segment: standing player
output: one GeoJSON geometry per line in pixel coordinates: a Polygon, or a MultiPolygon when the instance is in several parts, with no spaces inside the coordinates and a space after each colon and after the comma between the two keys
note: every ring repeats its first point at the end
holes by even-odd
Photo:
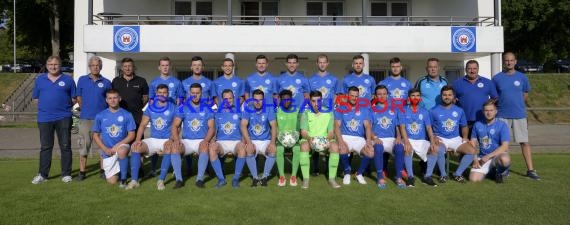
{"type": "MultiPolygon", "coordinates": [[[[111,89],[106,92],[106,101],[109,107],[105,110],[98,113],[95,119],[92,130],[94,133],[93,137],[95,142],[101,150],[101,157],[104,158],[113,157],[113,155],[117,155],[120,167],[120,188],[124,188],[128,185],[126,184],[129,159],[128,158],[130,147],[129,143],[134,140],[136,127],[134,119],[131,113],[120,107],[121,98],[117,90],[111,89]]],[[[107,182],[113,184],[117,182],[118,178],[115,173],[110,175],[112,176],[107,175],[107,182]]]]}
{"type": "Polygon", "coordinates": [[[448,85],[449,82],[446,78],[439,75],[439,59],[435,58],[427,58],[426,69],[427,75],[419,79],[415,84],[415,88],[419,89],[421,93],[421,97],[422,101],[420,104],[420,106],[427,110],[428,110],[441,103],[440,91],[442,87],[448,85]]]}
{"type": "MultiPolygon", "coordinates": [[[[343,180],[343,184],[348,185],[351,181],[351,168],[349,158],[349,153],[354,152],[362,156],[361,167],[368,166],[367,162],[374,158],[374,153],[371,144],[372,142],[370,120],[369,122],[370,116],[367,108],[355,108],[359,95],[359,88],[354,86],[348,87],[348,103],[340,104],[342,105],[338,107],[342,110],[336,110],[334,115],[335,123],[335,132],[339,147],[340,157],[340,161],[343,167],[344,175],[343,180]]],[[[356,179],[361,184],[366,184],[366,182],[362,175],[357,173],[356,179]]]]}
{"type": "Polygon", "coordinates": [[[314,138],[326,138],[328,141],[328,145],[326,149],[330,154],[328,164],[328,182],[331,187],[336,188],[341,188],[336,182],[335,179],[339,160],[338,145],[334,139],[334,117],[332,112],[325,113],[320,111],[325,108],[329,109],[329,107],[322,105],[322,94],[318,91],[311,91],[310,95],[311,109],[303,112],[300,122],[302,140],[301,141],[301,148],[300,163],[303,176],[303,188],[309,188],[309,171],[310,167],[309,156],[309,152],[316,149],[311,149],[311,144],[314,138]]]}
{"type": "Polygon", "coordinates": [[[277,79],[269,72],[267,70],[269,64],[268,59],[265,55],[258,55],[256,58],[256,62],[255,66],[257,71],[253,73],[245,80],[245,99],[252,97],[252,92],[257,89],[259,89],[263,91],[265,95],[265,104],[274,104],[274,97],[277,98],[277,79]]]}
{"type": "Polygon", "coordinates": [[[277,91],[279,92],[286,89],[291,91],[293,95],[292,97],[294,101],[293,104],[296,105],[299,110],[303,104],[304,100],[309,98],[309,93],[310,89],[308,80],[304,76],[304,75],[299,73],[297,70],[299,64],[298,60],[298,56],[294,54],[289,54],[286,58],[286,65],[287,71],[281,74],[281,76],[277,79],[278,83],[277,91]]]}
{"type": "Polygon", "coordinates": [[[149,100],[148,96],[149,92],[149,88],[146,80],[142,77],[138,76],[134,73],[135,67],[133,59],[129,58],[123,58],[121,62],[121,71],[122,75],[113,79],[112,84],[113,89],[117,90],[121,98],[120,107],[126,110],[131,113],[135,121],[136,126],[139,126],[142,119],[143,112],[142,110],[149,100]]]}
{"type": "Polygon", "coordinates": [[[527,168],[527,176],[534,180],[540,180],[540,179],[533,166],[531,151],[531,147],[528,138],[528,126],[527,122],[525,102],[528,98],[528,93],[531,88],[530,84],[526,76],[522,73],[515,70],[515,66],[517,62],[515,55],[511,52],[505,52],[503,55],[504,71],[497,74],[493,77],[493,81],[497,89],[499,100],[497,117],[506,122],[512,130],[515,142],[519,142],[527,168]]]}
{"type": "Polygon", "coordinates": [[[375,82],[374,78],[367,74],[363,74],[364,62],[364,57],[360,55],[353,56],[352,66],[353,72],[345,77],[343,81],[342,88],[343,93],[348,94],[349,87],[354,86],[359,89],[359,97],[369,99],[371,99],[375,86],[375,82]]]}
{"type": "MultiPolygon", "coordinates": [[[[292,105],[292,92],[288,90],[284,90],[279,93],[280,104],[276,115],[278,131],[278,136],[282,135],[286,133],[296,133],[297,137],[299,136],[298,117],[299,115],[292,105]]],[[[285,146],[279,142],[276,147],[277,151],[276,156],[276,160],[278,169],[279,177],[278,186],[284,186],[286,185],[284,169],[284,156],[285,146]]],[[[300,147],[298,143],[294,143],[296,144],[292,148],[292,154],[293,154],[291,163],[292,165],[292,171],[291,176],[289,180],[291,186],[297,186],[297,172],[299,167],[300,147]]]]}
{"type": "Polygon", "coordinates": [[[235,93],[234,99],[239,99],[240,101],[239,107],[244,100],[245,85],[244,81],[234,74],[234,61],[229,58],[225,58],[222,63],[221,68],[223,72],[223,76],[220,77],[213,81],[213,92],[215,99],[216,105],[220,104],[222,100],[222,92],[227,89],[232,90],[233,93],[235,93]]]}
{"type": "Polygon", "coordinates": [[[457,105],[464,110],[469,128],[477,121],[483,120],[484,118],[481,107],[487,100],[497,98],[497,92],[495,86],[492,81],[479,75],[479,65],[477,61],[473,60],[469,60],[466,64],[466,75],[461,79],[457,79],[453,84],[453,88],[456,93],[456,97],[458,100],[457,105]]]}
{"type": "MultiPolygon", "coordinates": [[[[412,159],[414,153],[418,155],[423,162],[427,162],[428,166],[434,168],[437,161],[437,150],[435,147],[432,126],[428,111],[416,104],[421,100],[421,92],[417,89],[413,88],[408,91],[408,98],[409,104],[404,108],[404,112],[398,114],[398,123],[404,146],[404,150],[405,154],[404,158],[404,162],[408,176],[405,184],[409,187],[415,187],[415,180],[413,172],[412,159]],[[428,137],[431,142],[427,141],[428,137]]],[[[424,175],[424,182],[433,186],[437,185],[431,180],[431,176],[426,180],[424,175]]]]}
{"type": "MultiPolygon", "coordinates": [[[[181,160],[179,155],[182,154],[188,156],[192,154],[199,154],[198,161],[198,170],[195,185],[200,188],[204,188],[204,174],[209,161],[208,146],[214,135],[214,113],[207,109],[200,109],[200,101],[202,93],[202,85],[195,83],[190,86],[189,90],[191,99],[190,103],[185,105],[181,111],[180,108],[171,127],[171,135],[173,155],[171,156],[173,167],[176,163],[174,170],[177,179],[182,180],[181,173],[181,166],[177,163],[181,160]],[[180,140],[180,126],[182,125],[183,132],[182,135],[182,140],[180,140]],[[173,154],[178,153],[177,157],[173,154]]],[[[161,170],[160,181],[164,181],[168,168],[161,170]]]]}
{"type": "Polygon", "coordinates": [[[397,56],[389,60],[390,65],[391,75],[378,83],[378,85],[385,85],[388,89],[391,99],[402,100],[405,102],[407,98],[407,94],[408,90],[412,87],[411,83],[405,78],[401,75],[402,71],[402,67],[400,59],[397,56]]]}
{"type": "MultiPolygon", "coordinates": [[[[463,154],[462,158],[457,169],[453,175],[453,179],[461,183],[467,182],[466,181],[462,174],[472,162],[476,149],[469,143],[468,133],[469,133],[464,111],[459,107],[453,104],[453,100],[455,99],[454,90],[451,86],[446,86],[441,89],[442,104],[433,108],[430,112],[430,117],[433,127],[434,134],[436,135],[434,142],[438,149],[438,164],[440,172],[441,172],[440,183],[446,182],[447,176],[445,169],[445,151],[449,149],[455,152],[463,154]]],[[[425,176],[430,181],[434,166],[428,163],[428,170],[425,176]]]]}
{"type": "Polygon", "coordinates": [[[503,178],[508,172],[510,165],[510,157],[508,153],[509,141],[510,141],[508,124],[496,119],[497,109],[494,98],[484,103],[483,110],[486,120],[475,122],[471,136],[472,144],[478,143],[480,151],[477,158],[473,162],[473,169],[470,170],[469,180],[475,182],[482,181],[492,168],[494,170],[495,180],[498,184],[503,182],[503,178]]]}
{"type": "MultiPolygon", "coordinates": [[[[100,58],[96,56],[94,56],[89,59],[89,67],[90,73],[79,78],[77,86],[77,102],[81,110],[80,117],[80,135],[83,141],[79,151],[80,157],[79,175],[76,180],[81,181],[86,179],[86,171],[87,157],[91,149],[93,137],[91,130],[95,117],[97,113],[106,109],[107,105],[105,101],[105,92],[111,88],[111,82],[100,74],[102,67],[102,62],[100,58]]],[[[104,172],[102,168],[99,173],[104,177],[104,172]]]]}

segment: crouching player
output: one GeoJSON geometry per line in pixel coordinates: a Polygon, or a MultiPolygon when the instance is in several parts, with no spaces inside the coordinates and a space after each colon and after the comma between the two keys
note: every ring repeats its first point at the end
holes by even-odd
{"type": "Polygon", "coordinates": [[[497,109],[495,104],[495,100],[491,99],[484,103],[483,108],[483,112],[486,119],[485,121],[479,121],[474,124],[471,136],[471,141],[474,147],[476,142],[478,143],[480,151],[477,158],[473,163],[473,169],[470,171],[469,180],[475,182],[482,181],[489,172],[493,171],[495,176],[495,180],[498,184],[503,182],[503,178],[508,172],[510,165],[510,157],[508,153],[509,138],[509,128],[505,122],[496,119],[497,109]]]}
{"type": "Polygon", "coordinates": [[[309,184],[310,158],[309,154],[310,150],[318,150],[316,149],[312,149],[312,145],[314,138],[326,138],[328,145],[324,150],[329,152],[328,171],[328,182],[331,187],[336,188],[340,188],[340,185],[337,184],[335,180],[339,159],[338,146],[334,138],[334,120],[333,113],[329,112],[321,112],[324,106],[322,104],[322,93],[319,91],[310,91],[310,100],[311,110],[305,110],[301,117],[300,124],[302,140],[300,141],[301,145],[300,164],[303,177],[303,188],[308,188],[309,184]]]}
{"type": "MultiPolygon", "coordinates": [[[[132,145],[131,150],[131,180],[126,188],[127,190],[139,187],[138,177],[142,162],[141,156],[152,156],[156,154],[160,155],[164,154],[163,158],[164,164],[169,161],[170,152],[164,152],[164,146],[171,135],[170,126],[176,114],[177,108],[174,102],[169,100],[169,87],[165,84],[159,84],[156,89],[156,95],[149,107],[145,110],[139,127],[136,136],[135,141],[132,145]],[[150,138],[142,139],[145,130],[150,121],[150,138]]],[[[182,187],[182,180],[177,179],[175,189],[182,187]]],[[[161,170],[165,169],[168,170],[170,164],[166,164],[166,168],[161,168],[161,170]]],[[[163,179],[159,179],[158,186],[161,186],[160,183],[163,179]]]]}
{"type": "MultiPolygon", "coordinates": [[[[101,157],[104,159],[111,157],[116,154],[118,155],[120,168],[120,187],[125,188],[127,184],[128,156],[130,148],[129,143],[134,139],[136,126],[132,114],[118,106],[121,99],[117,90],[111,89],[106,91],[106,101],[109,107],[105,110],[97,114],[92,128],[94,140],[101,150],[101,157]]],[[[118,179],[117,175],[110,174],[106,176],[108,183],[115,184],[118,179]]],[[[107,175],[110,168],[105,168],[107,175]]]]}
{"type": "Polygon", "coordinates": [[[286,182],[284,169],[285,161],[284,152],[286,147],[291,147],[293,155],[291,163],[292,167],[291,177],[289,178],[290,186],[297,186],[297,174],[299,166],[300,148],[299,144],[297,142],[299,137],[298,126],[299,123],[298,118],[299,115],[297,111],[299,108],[292,105],[292,91],[285,89],[279,93],[280,105],[277,110],[276,117],[278,129],[278,143],[276,147],[276,160],[279,176],[278,186],[285,186],[286,182]],[[292,138],[295,143],[282,143],[287,140],[282,140],[285,134],[291,134],[292,138]]]}

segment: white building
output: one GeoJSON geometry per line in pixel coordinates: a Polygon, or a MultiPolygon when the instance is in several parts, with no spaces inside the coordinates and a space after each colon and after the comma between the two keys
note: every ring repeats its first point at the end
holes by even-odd
{"type": "Polygon", "coordinates": [[[211,76],[218,75],[223,57],[230,57],[236,59],[236,73],[243,78],[254,71],[254,57],[259,54],[264,54],[270,58],[270,71],[276,75],[285,70],[285,56],[291,52],[300,56],[300,70],[309,76],[316,71],[316,56],[321,53],[327,54],[331,62],[330,71],[341,78],[351,70],[351,58],[357,54],[363,54],[367,60],[365,69],[378,80],[386,76],[389,69],[388,60],[392,57],[401,57],[405,70],[405,76],[413,82],[425,73],[425,60],[430,57],[440,58],[442,73],[452,80],[464,74],[464,63],[472,58],[479,61],[481,74],[488,77],[500,70],[500,54],[503,50],[503,29],[500,25],[500,0],[119,0],[75,0],[75,20],[74,69],[76,78],[88,72],[87,59],[94,54],[103,58],[103,74],[111,79],[117,74],[120,60],[124,57],[132,57],[136,62],[137,74],[150,79],[158,74],[157,61],[161,56],[169,56],[173,61],[173,73],[182,79],[188,76],[191,56],[199,55],[205,59],[207,75],[211,76]],[[133,29],[120,29],[127,26],[133,29]]]}

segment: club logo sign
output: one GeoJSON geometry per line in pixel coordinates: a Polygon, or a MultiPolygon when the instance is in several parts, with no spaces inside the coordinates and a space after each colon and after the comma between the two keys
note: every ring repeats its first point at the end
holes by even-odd
{"type": "Polygon", "coordinates": [[[475,27],[451,27],[451,52],[476,52],[476,31],[475,27]]]}
{"type": "Polygon", "coordinates": [[[113,43],[114,43],[113,52],[140,52],[140,30],[139,26],[114,26],[113,43]]]}

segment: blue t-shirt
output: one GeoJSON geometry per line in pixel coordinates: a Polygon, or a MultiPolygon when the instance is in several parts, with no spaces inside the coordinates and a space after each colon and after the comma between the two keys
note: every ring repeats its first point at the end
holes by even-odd
{"type": "Polygon", "coordinates": [[[374,92],[376,82],[375,82],[374,78],[367,74],[362,74],[358,77],[355,73],[351,73],[345,77],[343,81],[342,88],[343,93],[348,94],[348,88],[352,86],[359,88],[359,94],[361,98],[371,99],[372,95],[374,92]]]}
{"type": "Polygon", "coordinates": [[[281,76],[277,79],[278,83],[278,93],[285,89],[290,90],[293,94],[292,98],[294,99],[293,104],[299,108],[303,103],[305,99],[304,97],[304,93],[308,93],[310,90],[308,79],[307,79],[301,74],[297,72],[295,74],[291,75],[287,72],[281,74],[281,76]]]}
{"type": "Polygon", "coordinates": [[[509,129],[506,123],[500,120],[495,119],[490,125],[485,122],[477,121],[472,128],[471,139],[477,139],[479,146],[480,151],[479,153],[479,157],[482,157],[493,152],[504,142],[510,142],[509,129]]]}
{"type": "Polygon", "coordinates": [[[310,91],[320,91],[323,95],[322,99],[324,104],[329,104],[329,101],[334,101],[335,94],[342,93],[340,85],[337,78],[333,75],[327,72],[325,76],[321,76],[317,73],[312,76],[309,80],[309,85],[310,91]]]}
{"type": "Polygon", "coordinates": [[[523,73],[517,71],[512,75],[508,75],[503,72],[496,74],[492,79],[496,87],[499,98],[498,107],[498,112],[497,117],[500,118],[517,119],[526,118],[526,109],[523,94],[529,92],[531,88],[530,84],[527,78],[523,73]]]}
{"type": "MultiPolygon", "coordinates": [[[[167,106],[163,106],[169,108],[159,109],[161,110],[156,110],[151,107],[149,107],[144,111],[143,115],[148,117],[150,120],[150,138],[166,139],[170,138],[171,134],[171,125],[178,110],[178,107],[173,103],[169,102],[167,106]]],[[[152,104],[158,105],[158,103],[154,103],[152,104]]]]}
{"type": "Polygon", "coordinates": [[[495,86],[492,81],[484,77],[480,76],[477,78],[476,82],[472,84],[468,79],[466,75],[461,79],[457,79],[453,84],[455,95],[458,100],[457,105],[463,109],[466,115],[467,121],[473,121],[482,120],[485,118],[482,111],[482,106],[488,99],[493,98],[497,98],[497,94],[495,86]]]}
{"type": "Polygon", "coordinates": [[[92,120],[95,118],[96,114],[106,109],[107,108],[106,97],[105,92],[113,87],[110,81],[102,76],[99,76],[97,80],[92,80],[88,74],[80,77],[77,84],[77,96],[81,98],[81,107],[80,118],[83,119],[92,120]]]}
{"type": "Polygon", "coordinates": [[[397,80],[393,76],[389,76],[383,80],[378,83],[378,85],[384,85],[388,88],[389,96],[393,99],[402,99],[407,100],[407,97],[408,91],[411,87],[412,89],[412,84],[406,79],[405,78],[400,76],[397,80]]]}
{"type": "Polygon", "coordinates": [[[370,113],[370,119],[372,126],[372,130],[375,135],[379,138],[396,138],[396,131],[398,123],[398,110],[393,111],[393,110],[388,109],[381,113],[373,112],[370,113]]]}
{"type": "Polygon", "coordinates": [[[277,80],[271,73],[267,72],[262,76],[256,72],[250,75],[246,80],[245,85],[245,92],[248,93],[250,98],[253,98],[252,94],[254,90],[259,89],[263,91],[265,96],[265,100],[269,105],[269,103],[273,104],[273,94],[277,94],[278,90],[277,86],[278,84],[277,80]]]}
{"type": "Polygon", "coordinates": [[[446,108],[441,105],[438,105],[430,110],[430,117],[434,134],[435,135],[444,138],[451,139],[449,138],[461,137],[461,127],[467,126],[467,123],[464,111],[459,107],[452,104],[450,108],[446,108]]]}
{"type": "Polygon", "coordinates": [[[234,100],[244,95],[245,90],[245,86],[244,81],[235,75],[232,75],[231,79],[226,78],[224,75],[214,80],[213,89],[213,94],[217,97],[219,102],[221,103],[223,99],[222,98],[222,92],[226,89],[231,89],[234,94],[234,100]]]}
{"type": "Polygon", "coordinates": [[[184,106],[182,111],[177,111],[176,117],[180,118],[182,122],[182,139],[203,139],[205,138],[209,128],[208,125],[208,121],[214,119],[214,113],[209,110],[204,110],[200,111],[200,106],[195,106],[191,103],[184,106]],[[193,107],[194,110],[190,110],[188,106],[193,107]]]}
{"type": "MultiPolygon", "coordinates": [[[[370,111],[366,108],[359,108],[357,112],[354,107],[351,111],[346,113],[342,113],[335,110],[334,113],[334,117],[335,121],[340,121],[340,131],[342,135],[347,135],[361,137],[365,138],[366,136],[364,124],[364,121],[370,121],[370,111]]],[[[346,106],[341,106],[339,107],[343,108],[346,106]]]]}
{"type": "Polygon", "coordinates": [[[95,120],[93,124],[92,131],[96,133],[100,133],[103,144],[108,148],[111,148],[118,143],[127,137],[129,131],[135,131],[136,127],[134,119],[131,113],[119,107],[119,110],[115,112],[111,112],[111,110],[107,109],[102,111],[96,115],[95,120]]]}
{"type": "Polygon", "coordinates": [[[204,76],[200,76],[200,78],[199,79],[195,79],[193,75],[182,81],[183,91],[185,97],[190,97],[190,86],[194,83],[199,83],[202,87],[202,97],[200,98],[207,99],[211,99],[214,94],[213,92],[212,94],[212,81],[204,76]]]}
{"type": "Polygon", "coordinates": [[[275,113],[269,112],[252,112],[244,111],[242,116],[242,120],[248,121],[248,130],[251,140],[271,140],[271,129],[270,122],[275,120],[275,113]]]}
{"type": "Polygon", "coordinates": [[[428,111],[423,108],[418,107],[416,112],[414,113],[411,106],[404,106],[404,113],[398,113],[397,116],[398,125],[405,125],[406,131],[409,139],[418,140],[427,140],[427,133],[426,126],[431,126],[431,122],[428,111]]]}
{"type": "Polygon", "coordinates": [[[217,133],[215,138],[218,140],[230,140],[234,141],[242,139],[241,130],[240,132],[241,116],[239,112],[238,114],[234,108],[233,111],[234,112],[222,111],[215,113],[215,125],[217,133]]]}
{"type": "Polygon", "coordinates": [[[427,75],[417,81],[414,87],[420,90],[422,101],[420,102],[420,106],[427,110],[429,110],[435,106],[441,104],[441,88],[449,84],[446,78],[439,76],[436,82],[430,78],[429,75],[427,75]]]}
{"type": "Polygon", "coordinates": [[[57,80],[53,82],[49,79],[47,74],[43,73],[36,78],[32,95],[32,99],[38,99],[38,109],[37,122],[49,122],[71,117],[72,115],[71,109],[73,104],[71,99],[76,97],[76,86],[72,76],[61,74],[57,80]]]}
{"type": "Polygon", "coordinates": [[[168,86],[168,92],[169,100],[172,102],[176,103],[176,99],[179,98],[183,98],[185,97],[182,84],[178,79],[172,76],[167,76],[169,77],[164,78],[159,75],[159,76],[154,79],[150,82],[149,89],[149,99],[153,100],[156,94],[157,89],[158,85],[163,84],[164,84],[168,86]]]}

